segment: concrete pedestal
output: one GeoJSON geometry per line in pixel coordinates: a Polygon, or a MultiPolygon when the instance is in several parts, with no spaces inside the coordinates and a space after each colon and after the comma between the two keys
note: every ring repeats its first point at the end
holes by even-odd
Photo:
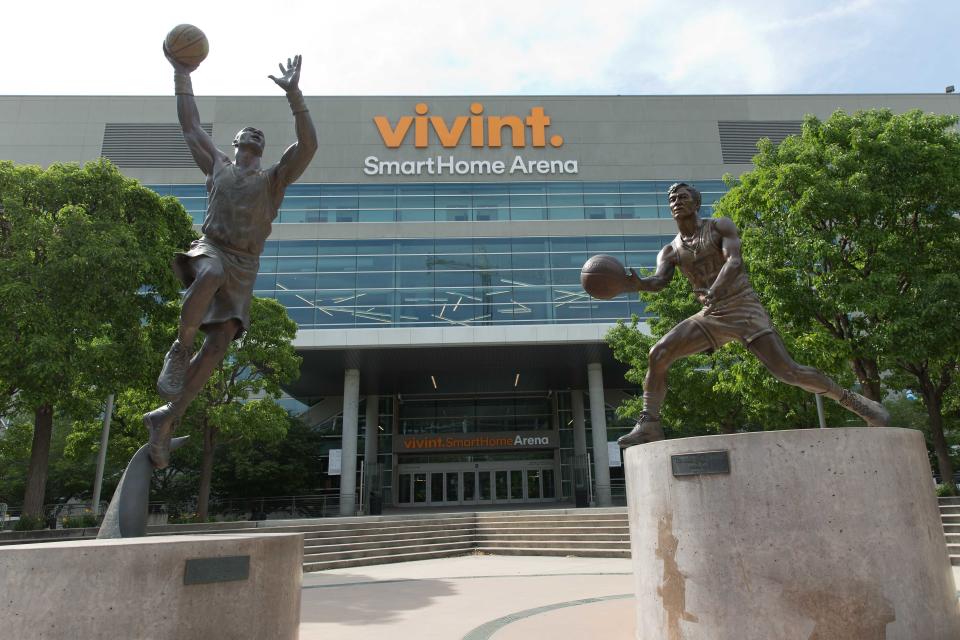
{"type": "Polygon", "coordinates": [[[285,640],[298,638],[302,569],[303,539],[301,534],[235,534],[227,535],[171,536],[30,544],[0,548],[0,638],[113,640],[124,638],[159,640],[262,638],[285,640]]]}
{"type": "Polygon", "coordinates": [[[635,590],[638,640],[954,640],[960,637],[960,613],[922,434],[909,429],[850,428],[756,433],[671,440],[633,447],[624,452],[635,590]],[[672,456],[713,451],[728,451],[730,472],[674,476],[672,456]]]}

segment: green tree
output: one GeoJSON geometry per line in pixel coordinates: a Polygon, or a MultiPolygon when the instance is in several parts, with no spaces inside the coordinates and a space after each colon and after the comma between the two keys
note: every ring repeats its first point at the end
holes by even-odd
{"type": "Polygon", "coordinates": [[[755,288],[768,303],[774,319],[802,331],[825,331],[838,353],[842,353],[868,396],[879,401],[886,386],[916,388],[923,400],[941,474],[949,480],[952,468],[944,427],[944,403],[955,386],[960,355],[960,276],[954,267],[960,244],[960,134],[956,131],[957,117],[909,112],[898,116],[885,109],[846,114],[840,110],[824,121],[807,116],[800,135],[787,138],[779,146],[762,140],[753,170],[742,176],[716,206],[717,214],[731,217],[741,229],[744,256],[755,288]]]}
{"type": "Polygon", "coordinates": [[[40,516],[45,495],[53,422],[56,411],[74,418],[95,415],[106,395],[138,377],[154,348],[149,335],[151,324],[171,321],[165,302],[176,298],[179,287],[169,268],[170,255],[194,238],[190,219],[176,198],[164,198],[123,175],[105,159],[83,165],[55,164],[46,169],[0,161],[0,411],[27,411],[35,417],[24,499],[24,513],[40,516]]]}
{"type": "Polygon", "coordinates": [[[213,480],[213,491],[220,495],[247,498],[270,496],[311,494],[320,489],[322,476],[318,461],[323,445],[323,434],[309,427],[302,420],[288,415],[288,428],[285,438],[268,444],[238,443],[219,452],[213,480]]]}
{"type": "Polygon", "coordinates": [[[281,385],[298,378],[301,359],[291,345],[298,327],[288,316],[285,308],[273,299],[254,298],[251,307],[251,327],[240,340],[234,342],[223,362],[194,401],[184,418],[179,434],[193,432],[198,433],[202,449],[197,514],[202,519],[207,518],[215,450],[218,442],[237,444],[256,442],[275,442],[285,436],[288,428],[287,411],[274,401],[281,395],[281,385]]]}

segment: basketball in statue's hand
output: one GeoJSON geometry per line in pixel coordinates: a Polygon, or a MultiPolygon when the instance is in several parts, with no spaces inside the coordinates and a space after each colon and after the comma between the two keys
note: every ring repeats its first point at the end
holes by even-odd
{"type": "Polygon", "coordinates": [[[164,41],[164,47],[169,56],[186,67],[195,68],[207,57],[209,50],[208,40],[204,33],[197,27],[187,24],[180,24],[173,28],[167,35],[164,41]]]}
{"type": "Polygon", "coordinates": [[[614,257],[606,254],[598,254],[589,258],[583,265],[580,278],[582,287],[591,297],[604,300],[608,300],[614,298],[623,292],[627,281],[627,272],[622,263],[614,257]]]}

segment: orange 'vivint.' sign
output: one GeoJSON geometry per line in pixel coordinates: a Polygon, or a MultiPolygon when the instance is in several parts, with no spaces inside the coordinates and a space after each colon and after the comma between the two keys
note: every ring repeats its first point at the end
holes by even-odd
{"type": "MultiPolygon", "coordinates": [[[[471,147],[478,148],[486,147],[501,148],[505,137],[514,148],[525,148],[528,144],[528,127],[530,135],[529,144],[535,148],[545,148],[548,142],[546,132],[552,120],[545,113],[543,107],[533,107],[525,118],[515,115],[494,116],[490,115],[484,116],[484,106],[480,103],[471,103],[469,115],[456,116],[451,123],[439,116],[429,115],[429,106],[422,102],[415,105],[416,116],[401,116],[394,125],[386,116],[376,115],[373,120],[384,143],[389,148],[399,148],[406,140],[412,127],[415,148],[424,148],[428,146],[429,132],[431,128],[443,147],[450,148],[458,147],[466,134],[471,147]]],[[[561,147],[564,141],[561,135],[552,135],[549,139],[549,145],[555,148],[561,147]]]]}

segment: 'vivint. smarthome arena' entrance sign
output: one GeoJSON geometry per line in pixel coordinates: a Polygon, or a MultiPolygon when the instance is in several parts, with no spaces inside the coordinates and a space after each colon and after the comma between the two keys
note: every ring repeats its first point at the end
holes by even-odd
{"type": "MultiPolygon", "coordinates": [[[[565,139],[560,135],[546,136],[552,119],[537,105],[524,117],[516,115],[484,115],[484,106],[480,103],[470,104],[470,115],[460,115],[448,120],[442,116],[430,115],[428,103],[417,103],[414,110],[416,115],[400,116],[394,124],[386,115],[376,115],[373,122],[385,146],[389,149],[400,149],[412,139],[415,149],[429,148],[431,130],[444,148],[455,148],[468,141],[471,148],[480,149],[484,148],[497,149],[504,147],[504,139],[508,137],[511,147],[519,149],[530,147],[534,149],[561,148],[565,139]]],[[[363,171],[368,176],[394,175],[531,175],[576,174],[580,170],[577,159],[531,158],[518,154],[511,160],[460,159],[453,155],[439,155],[428,158],[384,160],[375,155],[364,158],[363,171]]]]}
{"type": "Polygon", "coordinates": [[[400,435],[393,438],[395,453],[424,452],[439,452],[477,450],[519,450],[557,448],[559,440],[556,431],[512,431],[510,432],[489,432],[477,433],[400,435]]]}

